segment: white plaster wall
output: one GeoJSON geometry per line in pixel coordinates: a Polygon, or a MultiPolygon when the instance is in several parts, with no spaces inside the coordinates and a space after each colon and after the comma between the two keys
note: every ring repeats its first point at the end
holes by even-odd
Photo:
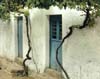
{"type": "MultiPolygon", "coordinates": [[[[86,28],[81,30],[75,29],[73,33],[70,38],[66,40],[63,46],[62,54],[63,56],[63,64],[64,68],[68,71],[68,73],[71,78],[72,79],[99,79],[100,77],[100,59],[99,54],[100,48],[100,44],[99,39],[100,41],[100,36],[99,31],[100,33],[99,27],[100,23],[100,19],[96,20],[98,21],[94,28],[86,28]]],[[[62,15],[62,23],[63,33],[63,37],[67,34],[69,30],[68,29],[71,25],[75,25],[82,24],[83,20],[84,20],[84,16],[79,16],[84,13],[80,12],[78,12],[75,10],[65,9],[67,10],[61,10],[56,7],[52,7],[48,10],[35,8],[31,10],[30,11],[31,28],[30,31],[32,51],[31,51],[30,55],[32,58],[32,60],[31,61],[27,61],[26,63],[32,70],[37,71],[38,68],[38,72],[42,72],[46,69],[45,68],[49,67],[49,15],[63,14],[62,15]]],[[[0,21],[0,42],[1,40],[0,47],[0,55],[13,59],[16,57],[17,47],[17,33],[16,28],[17,28],[15,19],[14,21],[13,19],[14,19],[13,17],[10,24],[0,21]]],[[[26,34],[25,17],[23,17],[23,59],[24,59],[28,49],[27,39],[26,34]]]]}
{"type": "Polygon", "coordinates": [[[16,21],[15,21],[13,16],[11,14],[11,19],[12,17],[11,22],[4,21],[0,20],[0,56],[2,56],[8,58],[12,60],[14,60],[16,55],[15,50],[16,52],[16,39],[15,41],[16,37],[15,34],[16,36],[16,24],[15,26],[16,21]]]}
{"type": "MultiPolygon", "coordinates": [[[[57,7],[51,7],[49,10],[34,8],[31,10],[30,11],[31,27],[32,25],[31,29],[31,33],[30,37],[31,35],[32,48],[32,52],[30,53],[31,57],[32,55],[34,59],[33,59],[37,65],[38,71],[42,72],[46,69],[45,68],[49,67],[49,15],[53,15],[60,14],[62,15],[62,23],[63,29],[64,33],[63,31],[63,36],[67,33],[68,29],[68,27],[74,24],[74,25],[77,24],[81,24],[83,19],[84,19],[84,17],[80,17],[80,14],[83,12],[78,12],[75,10],[65,9],[67,10],[62,9],[62,10],[57,7]],[[76,19],[77,17],[77,21],[76,19]]],[[[30,69],[36,70],[36,66],[33,61],[27,61],[27,65],[29,65],[30,69]]],[[[24,49],[25,52],[27,52],[27,49],[24,49]]],[[[25,37],[24,37],[24,38],[28,39],[25,37]]],[[[27,43],[26,44],[27,46],[27,43]]]]}
{"type": "Polygon", "coordinates": [[[64,67],[68,72],[71,78],[72,79],[99,79],[100,77],[100,52],[99,53],[100,49],[100,29],[99,31],[100,27],[99,28],[100,24],[100,18],[97,19],[97,24],[95,24],[95,27],[82,29],[83,30],[76,30],[78,29],[74,30],[74,31],[71,37],[67,40],[66,41],[63,47],[63,63],[64,67]]]}
{"type": "Polygon", "coordinates": [[[30,69],[36,70],[36,65],[38,69],[38,72],[43,72],[45,67],[45,59],[46,61],[45,56],[45,45],[46,47],[45,43],[46,45],[45,38],[45,15],[42,10],[36,9],[35,9],[31,11],[30,20],[31,18],[31,27],[32,25],[30,32],[31,30],[31,36],[30,34],[31,38],[31,40],[32,44],[31,42],[32,50],[31,55],[33,59],[32,60],[34,61],[30,61],[26,63],[29,65],[30,69]]]}
{"type": "MultiPolygon", "coordinates": [[[[99,73],[100,71],[100,61],[99,56],[100,46],[99,48],[100,43],[99,41],[100,37],[99,30],[100,32],[99,24],[96,25],[96,27],[90,28],[86,28],[81,30],[75,29],[72,36],[68,39],[65,42],[63,46],[63,64],[64,68],[68,71],[68,73],[71,78],[72,79],[99,79],[100,77],[99,73]]],[[[37,64],[37,66],[40,72],[43,72],[45,68],[49,66],[49,15],[62,14],[63,37],[67,34],[69,30],[67,29],[72,25],[81,25],[84,19],[84,16],[79,16],[84,13],[80,12],[75,11],[77,10],[71,10],[69,9],[65,10],[61,10],[56,7],[52,7],[48,10],[42,9],[39,10],[38,8],[33,9],[30,11],[31,13],[30,17],[31,21],[32,28],[31,30],[32,34],[31,35],[32,45],[33,51],[32,51],[34,58],[34,59],[37,64]]],[[[34,69],[35,67],[36,66],[32,64],[34,63],[30,63],[30,67],[34,69]]],[[[100,22],[99,19],[98,21],[100,22]]]]}
{"type": "MultiPolygon", "coordinates": [[[[65,32],[67,28],[66,25],[69,27],[71,24],[72,26],[72,20],[76,20],[69,17],[72,16],[71,13],[75,12],[77,11],[73,10],[69,10],[71,9],[63,10],[65,9],[61,10],[59,8],[55,7],[51,7],[49,10],[34,8],[31,10],[30,11],[31,28],[30,30],[31,34],[30,32],[31,42],[32,50],[30,54],[30,55],[32,58],[32,60],[26,62],[26,63],[30,68],[31,69],[39,72],[43,72],[45,68],[49,67],[49,15],[63,14],[62,15],[63,20],[66,20],[65,25],[63,21],[63,26],[65,26],[65,32]],[[37,69],[39,70],[36,70],[37,69]]],[[[11,59],[13,60],[17,57],[18,53],[17,38],[17,22],[13,15],[11,15],[11,21],[8,25],[8,23],[2,23],[4,22],[0,21],[1,22],[0,25],[1,23],[0,32],[0,42],[1,40],[0,49],[0,53],[2,56],[6,56],[6,57],[11,59]]],[[[26,54],[28,50],[28,42],[26,32],[26,24],[25,17],[23,17],[23,59],[27,58],[26,57],[26,54]]],[[[77,15],[74,16],[77,17],[77,15]]],[[[75,14],[77,13],[73,13],[75,14]]],[[[76,22],[78,22],[77,20],[76,22]]]]}

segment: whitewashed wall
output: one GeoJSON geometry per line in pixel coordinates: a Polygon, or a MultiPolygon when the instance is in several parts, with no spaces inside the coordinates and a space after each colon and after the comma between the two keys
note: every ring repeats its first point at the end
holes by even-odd
{"type": "Polygon", "coordinates": [[[13,16],[11,14],[11,22],[4,21],[0,20],[0,56],[6,57],[12,60],[14,60],[16,55],[15,51],[16,53],[16,21],[15,21],[13,16]]]}
{"type": "MultiPolygon", "coordinates": [[[[100,42],[99,39],[100,39],[99,35],[100,30],[99,26],[100,24],[96,24],[95,27],[91,28],[86,28],[81,30],[75,29],[72,36],[68,39],[65,42],[63,46],[63,63],[64,67],[68,72],[71,79],[99,79],[100,77],[100,61],[99,52],[100,48],[99,46],[100,42]]],[[[40,10],[36,8],[30,11],[31,13],[31,18],[32,26],[31,33],[32,31],[31,38],[32,39],[33,55],[36,63],[37,63],[39,71],[42,72],[43,72],[45,68],[49,66],[49,15],[63,14],[62,15],[62,20],[63,32],[63,36],[69,32],[68,27],[70,27],[72,25],[82,24],[83,20],[84,20],[84,16],[81,16],[80,18],[81,13],[83,14],[82,12],[78,12],[74,10],[66,9],[68,10],[60,10],[56,7],[51,7],[50,10],[40,9],[40,10]]],[[[32,63],[30,63],[31,69],[33,67],[32,63]]],[[[98,20],[99,22],[97,23],[100,23],[100,21],[98,20]]]]}
{"type": "Polygon", "coordinates": [[[71,78],[72,79],[99,79],[100,77],[100,18],[97,19],[97,24],[96,22],[95,27],[88,28],[88,27],[84,29],[80,30],[74,30],[73,34],[65,43],[63,47],[63,63],[64,67],[68,72],[71,78]]]}
{"type": "MultiPolygon", "coordinates": [[[[100,26],[99,28],[100,22],[100,18],[98,18],[97,23],[94,28],[86,28],[81,30],[77,29],[76,28],[71,36],[71,37],[66,40],[63,46],[62,55],[63,53],[63,64],[64,68],[68,71],[68,73],[71,78],[72,79],[100,79],[100,56],[99,58],[100,52],[99,54],[100,48],[100,32],[100,26]]],[[[30,54],[31,57],[32,55],[32,59],[31,61],[27,61],[27,63],[26,63],[32,70],[37,71],[37,68],[39,72],[43,72],[45,69],[45,68],[49,67],[49,27],[49,15],[63,14],[62,15],[62,23],[63,33],[63,37],[69,32],[68,27],[70,27],[72,25],[82,24],[83,20],[84,20],[84,16],[79,16],[84,13],[80,12],[79,12],[75,10],[65,9],[67,10],[61,10],[56,7],[52,7],[48,10],[35,8],[31,10],[30,10],[31,28],[30,33],[31,31],[30,37],[31,35],[31,40],[32,50],[30,54]]],[[[0,21],[0,42],[0,55],[7,57],[11,59],[15,59],[17,56],[17,33],[16,29],[17,29],[16,21],[12,20],[14,19],[13,17],[10,24],[2,23],[4,22],[0,21]]],[[[26,34],[25,17],[23,17],[23,55],[23,59],[24,59],[28,49],[27,39],[26,34]]]]}
{"type": "MultiPolygon", "coordinates": [[[[62,9],[62,10],[56,7],[51,7],[49,10],[34,8],[31,10],[30,11],[31,27],[32,25],[31,30],[32,50],[31,56],[33,56],[36,64],[37,64],[38,71],[42,72],[46,69],[45,68],[49,67],[49,37],[50,39],[49,34],[49,15],[55,15],[59,14],[62,15],[62,19],[63,33],[63,37],[66,33],[67,35],[68,29],[68,27],[72,26],[70,25],[82,24],[82,20],[84,19],[84,16],[80,17],[81,14],[83,14],[82,12],[78,12],[75,10],[65,9],[67,10],[62,9]]],[[[35,65],[32,64],[35,62],[31,61],[27,61],[27,66],[28,64],[30,68],[34,70],[34,68],[36,69],[35,65]]],[[[26,50],[24,49],[25,52],[24,51],[24,55],[27,50],[26,48],[26,50]]],[[[65,51],[64,49],[63,51],[65,51]]]]}

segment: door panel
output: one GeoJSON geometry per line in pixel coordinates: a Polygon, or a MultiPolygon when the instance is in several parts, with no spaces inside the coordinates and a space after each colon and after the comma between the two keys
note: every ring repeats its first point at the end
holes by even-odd
{"type": "Polygon", "coordinates": [[[18,17],[17,24],[18,24],[17,28],[18,38],[18,57],[22,57],[22,51],[23,53],[22,49],[23,51],[22,46],[22,38],[23,40],[22,36],[23,38],[22,33],[22,20],[23,22],[22,17],[18,17]]]}
{"type": "MultiPolygon", "coordinates": [[[[56,50],[59,45],[61,41],[62,35],[62,26],[61,15],[51,15],[50,18],[50,68],[57,70],[61,70],[60,69],[57,63],[56,58],[56,50]]],[[[60,48],[58,56],[59,56],[59,59],[62,64],[62,49],[60,48]]]]}

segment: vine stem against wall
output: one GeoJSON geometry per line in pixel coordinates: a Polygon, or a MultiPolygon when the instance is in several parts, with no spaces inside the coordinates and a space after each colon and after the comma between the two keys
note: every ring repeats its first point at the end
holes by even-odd
{"type": "Polygon", "coordinates": [[[62,65],[59,60],[58,55],[59,52],[58,52],[60,48],[63,44],[66,39],[72,35],[74,27],[75,28],[82,29],[86,27],[89,23],[90,19],[90,10],[91,4],[89,0],[87,2],[88,8],[87,6],[85,13],[86,11],[86,16],[83,22],[83,25],[79,27],[78,25],[78,27],[74,26],[69,27],[70,32],[69,30],[69,32],[62,40],[56,51],[56,60],[58,64],[64,73],[67,79],[70,79],[69,75],[66,71],[62,65]]]}

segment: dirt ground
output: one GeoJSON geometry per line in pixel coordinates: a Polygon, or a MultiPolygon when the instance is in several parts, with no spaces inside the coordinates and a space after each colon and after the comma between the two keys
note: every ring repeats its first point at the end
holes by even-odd
{"type": "Polygon", "coordinates": [[[23,67],[15,62],[13,61],[11,61],[5,58],[1,57],[0,58],[0,79],[62,79],[60,73],[56,71],[51,69],[47,69],[44,73],[35,73],[30,77],[21,76],[17,76],[11,72],[13,71],[11,70],[23,70],[23,67]]]}

